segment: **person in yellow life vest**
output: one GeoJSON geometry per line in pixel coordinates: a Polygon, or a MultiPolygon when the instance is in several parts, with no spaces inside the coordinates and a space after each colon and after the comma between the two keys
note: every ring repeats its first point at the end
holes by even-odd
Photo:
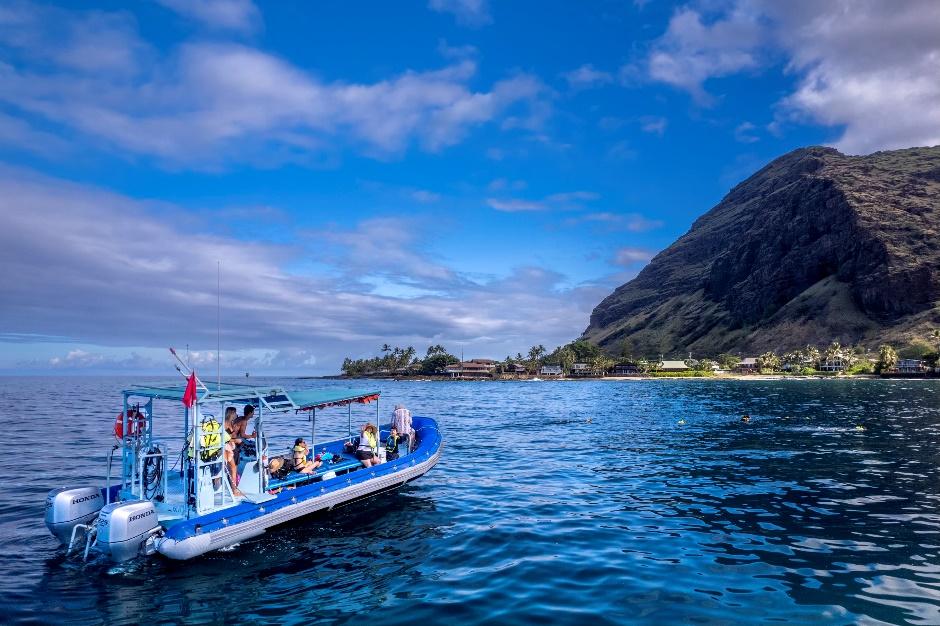
{"type": "Polygon", "coordinates": [[[376,427],[370,423],[366,423],[362,428],[358,447],[356,451],[356,456],[366,468],[379,464],[378,449],[378,433],[376,427]]]}
{"type": "Polygon", "coordinates": [[[298,473],[309,474],[316,470],[322,463],[317,459],[308,460],[309,449],[303,438],[297,438],[295,442],[292,452],[293,471],[298,473]]]}

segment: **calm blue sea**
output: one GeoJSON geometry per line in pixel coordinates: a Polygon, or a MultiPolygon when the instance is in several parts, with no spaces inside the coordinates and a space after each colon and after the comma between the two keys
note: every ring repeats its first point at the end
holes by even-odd
{"type": "MultiPolygon", "coordinates": [[[[455,383],[368,381],[356,385],[381,389],[383,418],[397,401],[439,419],[447,442],[441,463],[422,479],[395,494],[354,509],[289,525],[230,550],[181,564],[156,558],[117,566],[68,558],[42,525],[44,497],[50,487],[101,482],[120,390],[133,380],[110,378],[0,378],[0,621],[11,623],[131,624],[176,622],[415,624],[539,623],[578,624],[940,623],[940,383],[901,381],[710,381],[455,383]],[[748,426],[737,422],[744,411],[754,418],[748,426]]],[[[323,413],[319,426],[337,434],[347,429],[346,409],[323,413]]],[[[168,406],[160,425],[168,436],[180,427],[180,407],[168,406]]],[[[309,424],[299,418],[279,425],[284,438],[309,433],[309,424]]],[[[295,389],[345,383],[300,380],[269,380],[295,389]]],[[[375,415],[372,407],[354,417],[357,422],[375,415]]]]}

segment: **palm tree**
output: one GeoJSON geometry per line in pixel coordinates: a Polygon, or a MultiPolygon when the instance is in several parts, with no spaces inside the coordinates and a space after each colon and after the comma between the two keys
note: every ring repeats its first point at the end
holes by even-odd
{"type": "Polygon", "coordinates": [[[558,350],[557,354],[559,362],[565,375],[569,373],[573,364],[574,364],[576,357],[575,352],[569,347],[566,346],[558,350]]]}
{"type": "Polygon", "coordinates": [[[416,351],[413,346],[409,346],[402,352],[403,360],[403,366],[407,367],[412,364],[416,356],[416,351]]]}
{"type": "Polygon", "coordinates": [[[760,371],[771,371],[771,372],[779,370],[780,366],[780,358],[772,351],[768,351],[757,357],[757,366],[760,371]]]}
{"type": "Polygon", "coordinates": [[[530,366],[530,372],[535,372],[539,363],[539,362],[546,352],[546,348],[540,344],[530,348],[528,354],[530,366]]]}
{"type": "Polygon", "coordinates": [[[821,357],[819,349],[815,346],[811,345],[807,345],[805,349],[802,351],[803,355],[803,358],[810,362],[812,367],[815,368],[818,364],[821,357]]]}
{"type": "Polygon", "coordinates": [[[879,356],[877,364],[877,370],[882,373],[891,370],[897,366],[898,361],[898,357],[897,353],[892,346],[885,344],[879,347],[879,356]]]}

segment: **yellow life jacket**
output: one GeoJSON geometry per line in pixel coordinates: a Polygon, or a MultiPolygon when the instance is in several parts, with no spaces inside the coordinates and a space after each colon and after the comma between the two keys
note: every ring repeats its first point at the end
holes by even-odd
{"type": "MultiPolygon", "coordinates": [[[[223,430],[219,422],[214,417],[208,417],[202,421],[201,425],[200,448],[200,458],[202,462],[207,463],[217,460],[221,454],[224,444],[228,442],[230,438],[228,432],[223,430]]],[[[194,446],[192,442],[192,433],[189,437],[188,456],[191,460],[194,455],[194,446]]]]}
{"type": "Polygon", "coordinates": [[[364,440],[360,443],[367,445],[371,449],[373,453],[377,452],[377,440],[376,436],[372,432],[367,430],[362,433],[364,440]]]}

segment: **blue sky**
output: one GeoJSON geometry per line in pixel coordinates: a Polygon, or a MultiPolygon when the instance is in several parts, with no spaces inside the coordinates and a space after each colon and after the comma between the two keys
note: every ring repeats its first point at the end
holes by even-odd
{"type": "Polygon", "coordinates": [[[252,2],[248,0],[157,0],[150,2],[5,3],[0,9],[0,233],[3,262],[0,373],[167,372],[166,346],[191,346],[199,367],[213,363],[216,340],[216,262],[221,260],[223,368],[231,373],[332,373],[344,356],[367,356],[385,342],[419,348],[442,342],[455,352],[500,358],[540,342],[552,348],[581,334],[593,306],[684,232],[734,185],[775,157],[800,146],[826,143],[852,154],[940,142],[940,2],[773,2],[756,0],[541,2],[438,0],[411,2],[252,2]]]}

